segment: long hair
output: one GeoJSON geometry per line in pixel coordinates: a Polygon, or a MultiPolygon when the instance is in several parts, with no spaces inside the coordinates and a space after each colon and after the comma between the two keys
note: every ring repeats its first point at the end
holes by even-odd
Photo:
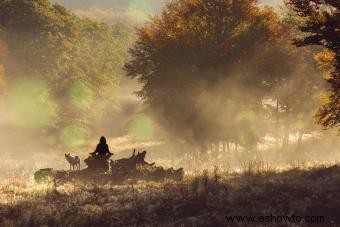
{"type": "Polygon", "coordinates": [[[100,139],[99,144],[106,144],[106,139],[103,135],[100,139]]]}

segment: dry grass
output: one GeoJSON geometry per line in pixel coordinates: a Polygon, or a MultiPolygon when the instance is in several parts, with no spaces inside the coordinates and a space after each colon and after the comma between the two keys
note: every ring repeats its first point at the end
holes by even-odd
{"type": "MultiPolygon", "coordinates": [[[[12,180],[3,183],[0,188],[1,203],[0,208],[0,226],[180,226],[227,226],[225,215],[271,215],[324,215],[326,219],[325,226],[333,224],[340,224],[340,219],[338,215],[338,207],[340,207],[340,168],[336,167],[301,168],[296,166],[290,170],[279,172],[270,166],[260,163],[253,163],[244,164],[244,173],[228,173],[215,167],[211,172],[205,171],[192,176],[187,175],[184,181],[178,183],[169,181],[159,183],[141,182],[135,184],[109,185],[84,184],[77,182],[73,182],[63,185],[39,185],[19,180],[12,180]]],[[[242,226],[242,222],[233,224],[242,226]]]]}

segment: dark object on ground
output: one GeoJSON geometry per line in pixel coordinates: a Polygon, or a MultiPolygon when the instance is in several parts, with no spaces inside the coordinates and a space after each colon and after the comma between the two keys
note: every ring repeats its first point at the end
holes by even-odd
{"type": "Polygon", "coordinates": [[[339,166],[337,165],[335,165],[330,167],[318,169],[311,171],[308,177],[309,178],[315,180],[317,180],[319,178],[323,178],[330,177],[334,175],[334,173],[338,173],[339,169],[339,166]]]}
{"type": "Polygon", "coordinates": [[[89,167],[87,168],[93,171],[100,171],[105,172],[109,170],[109,164],[108,160],[110,159],[111,155],[111,154],[104,155],[98,154],[98,155],[91,153],[91,156],[84,160],[85,164],[89,167]]]}
{"type": "Polygon", "coordinates": [[[49,179],[54,178],[54,177],[53,169],[51,168],[44,168],[46,169],[41,169],[38,171],[34,173],[34,180],[38,183],[42,183],[48,181],[49,179]]]}
{"type": "Polygon", "coordinates": [[[108,161],[111,156],[110,154],[104,155],[98,155],[91,152],[91,156],[83,161],[89,166],[86,169],[74,171],[54,170],[50,168],[37,171],[34,175],[35,181],[38,183],[47,182],[53,180],[60,182],[65,182],[73,180],[92,181],[103,184],[111,182],[114,183],[120,183],[126,180],[131,180],[136,181],[140,180],[155,181],[161,181],[165,179],[172,179],[180,182],[183,178],[184,172],[182,168],[175,170],[173,168],[167,169],[155,166],[155,163],[149,163],[145,161],[146,151],[140,152],[136,155],[134,150],[132,157],[108,161]],[[110,166],[111,170],[109,171],[110,166]]]}
{"type": "Polygon", "coordinates": [[[111,160],[110,164],[112,176],[119,180],[122,180],[128,178],[147,180],[153,180],[158,181],[167,178],[179,181],[183,179],[184,172],[182,168],[175,170],[172,168],[167,170],[162,167],[156,167],[154,163],[148,163],[144,160],[146,155],[146,151],[140,152],[136,155],[134,150],[133,155],[129,158],[121,159],[114,161],[111,160]]]}

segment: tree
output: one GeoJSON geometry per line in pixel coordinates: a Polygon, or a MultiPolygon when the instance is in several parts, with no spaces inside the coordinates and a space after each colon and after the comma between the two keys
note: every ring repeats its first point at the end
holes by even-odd
{"type": "Polygon", "coordinates": [[[119,81],[119,75],[125,60],[127,33],[122,26],[115,25],[111,26],[86,19],[80,19],[62,6],[57,4],[52,5],[48,0],[21,1],[15,0],[0,1],[0,25],[6,34],[5,39],[10,53],[4,63],[9,84],[14,84],[26,78],[30,78],[47,83],[50,94],[59,105],[59,122],[56,126],[58,130],[74,124],[82,128],[90,128],[93,121],[98,121],[108,105],[113,105],[112,99],[114,99],[119,81]]]}
{"type": "Polygon", "coordinates": [[[263,99],[271,93],[272,86],[280,75],[290,72],[292,61],[282,61],[284,55],[277,55],[274,47],[280,45],[280,35],[283,30],[279,23],[277,15],[269,8],[261,9],[257,7],[257,1],[253,0],[240,1],[214,0],[194,0],[192,1],[176,1],[169,3],[161,15],[154,17],[151,23],[138,30],[138,38],[134,47],[130,49],[131,58],[125,66],[128,77],[137,77],[143,85],[143,89],[136,93],[142,98],[152,111],[162,126],[182,140],[194,145],[201,144],[203,148],[208,143],[217,143],[221,140],[241,144],[248,150],[254,149],[265,133],[263,99]],[[270,61],[274,53],[279,61],[270,61]]]}
{"type": "Polygon", "coordinates": [[[305,33],[304,37],[296,40],[295,43],[297,46],[316,45],[327,48],[330,52],[324,57],[318,56],[317,59],[321,60],[321,63],[326,63],[322,59],[327,61],[327,65],[332,65],[333,69],[329,71],[326,80],[330,85],[330,88],[327,97],[323,100],[324,102],[322,107],[316,115],[320,124],[327,128],[340,126],[340,48],[340,2],[336,0],[288,0],[287,3],[292,9],[296,11],[299,16],[303,18],[305,22],[300,28],[301,31],[305,33]]]}

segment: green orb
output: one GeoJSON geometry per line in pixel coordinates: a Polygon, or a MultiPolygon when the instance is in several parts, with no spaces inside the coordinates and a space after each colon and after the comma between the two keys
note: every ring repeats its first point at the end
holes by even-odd
{"type": "Polygon", "coordinates": [[[129,128],[129,134],[138,140],[144,140],[151,139],[153,135],[154,131],[154,124],[153,122],[147,115],[143,114],[137,114],[139,115],[135,115],[130,123],[129,128]]]}
{"type": "Polygon", "coordinates": [[[71,125],[64,128],[63,128],[60,134],[60,138],[59,138],[62,145],[73,148],[81,146],[84,144],[87,136],[86,130],[83,128],[76,125],[71,125]]]}

